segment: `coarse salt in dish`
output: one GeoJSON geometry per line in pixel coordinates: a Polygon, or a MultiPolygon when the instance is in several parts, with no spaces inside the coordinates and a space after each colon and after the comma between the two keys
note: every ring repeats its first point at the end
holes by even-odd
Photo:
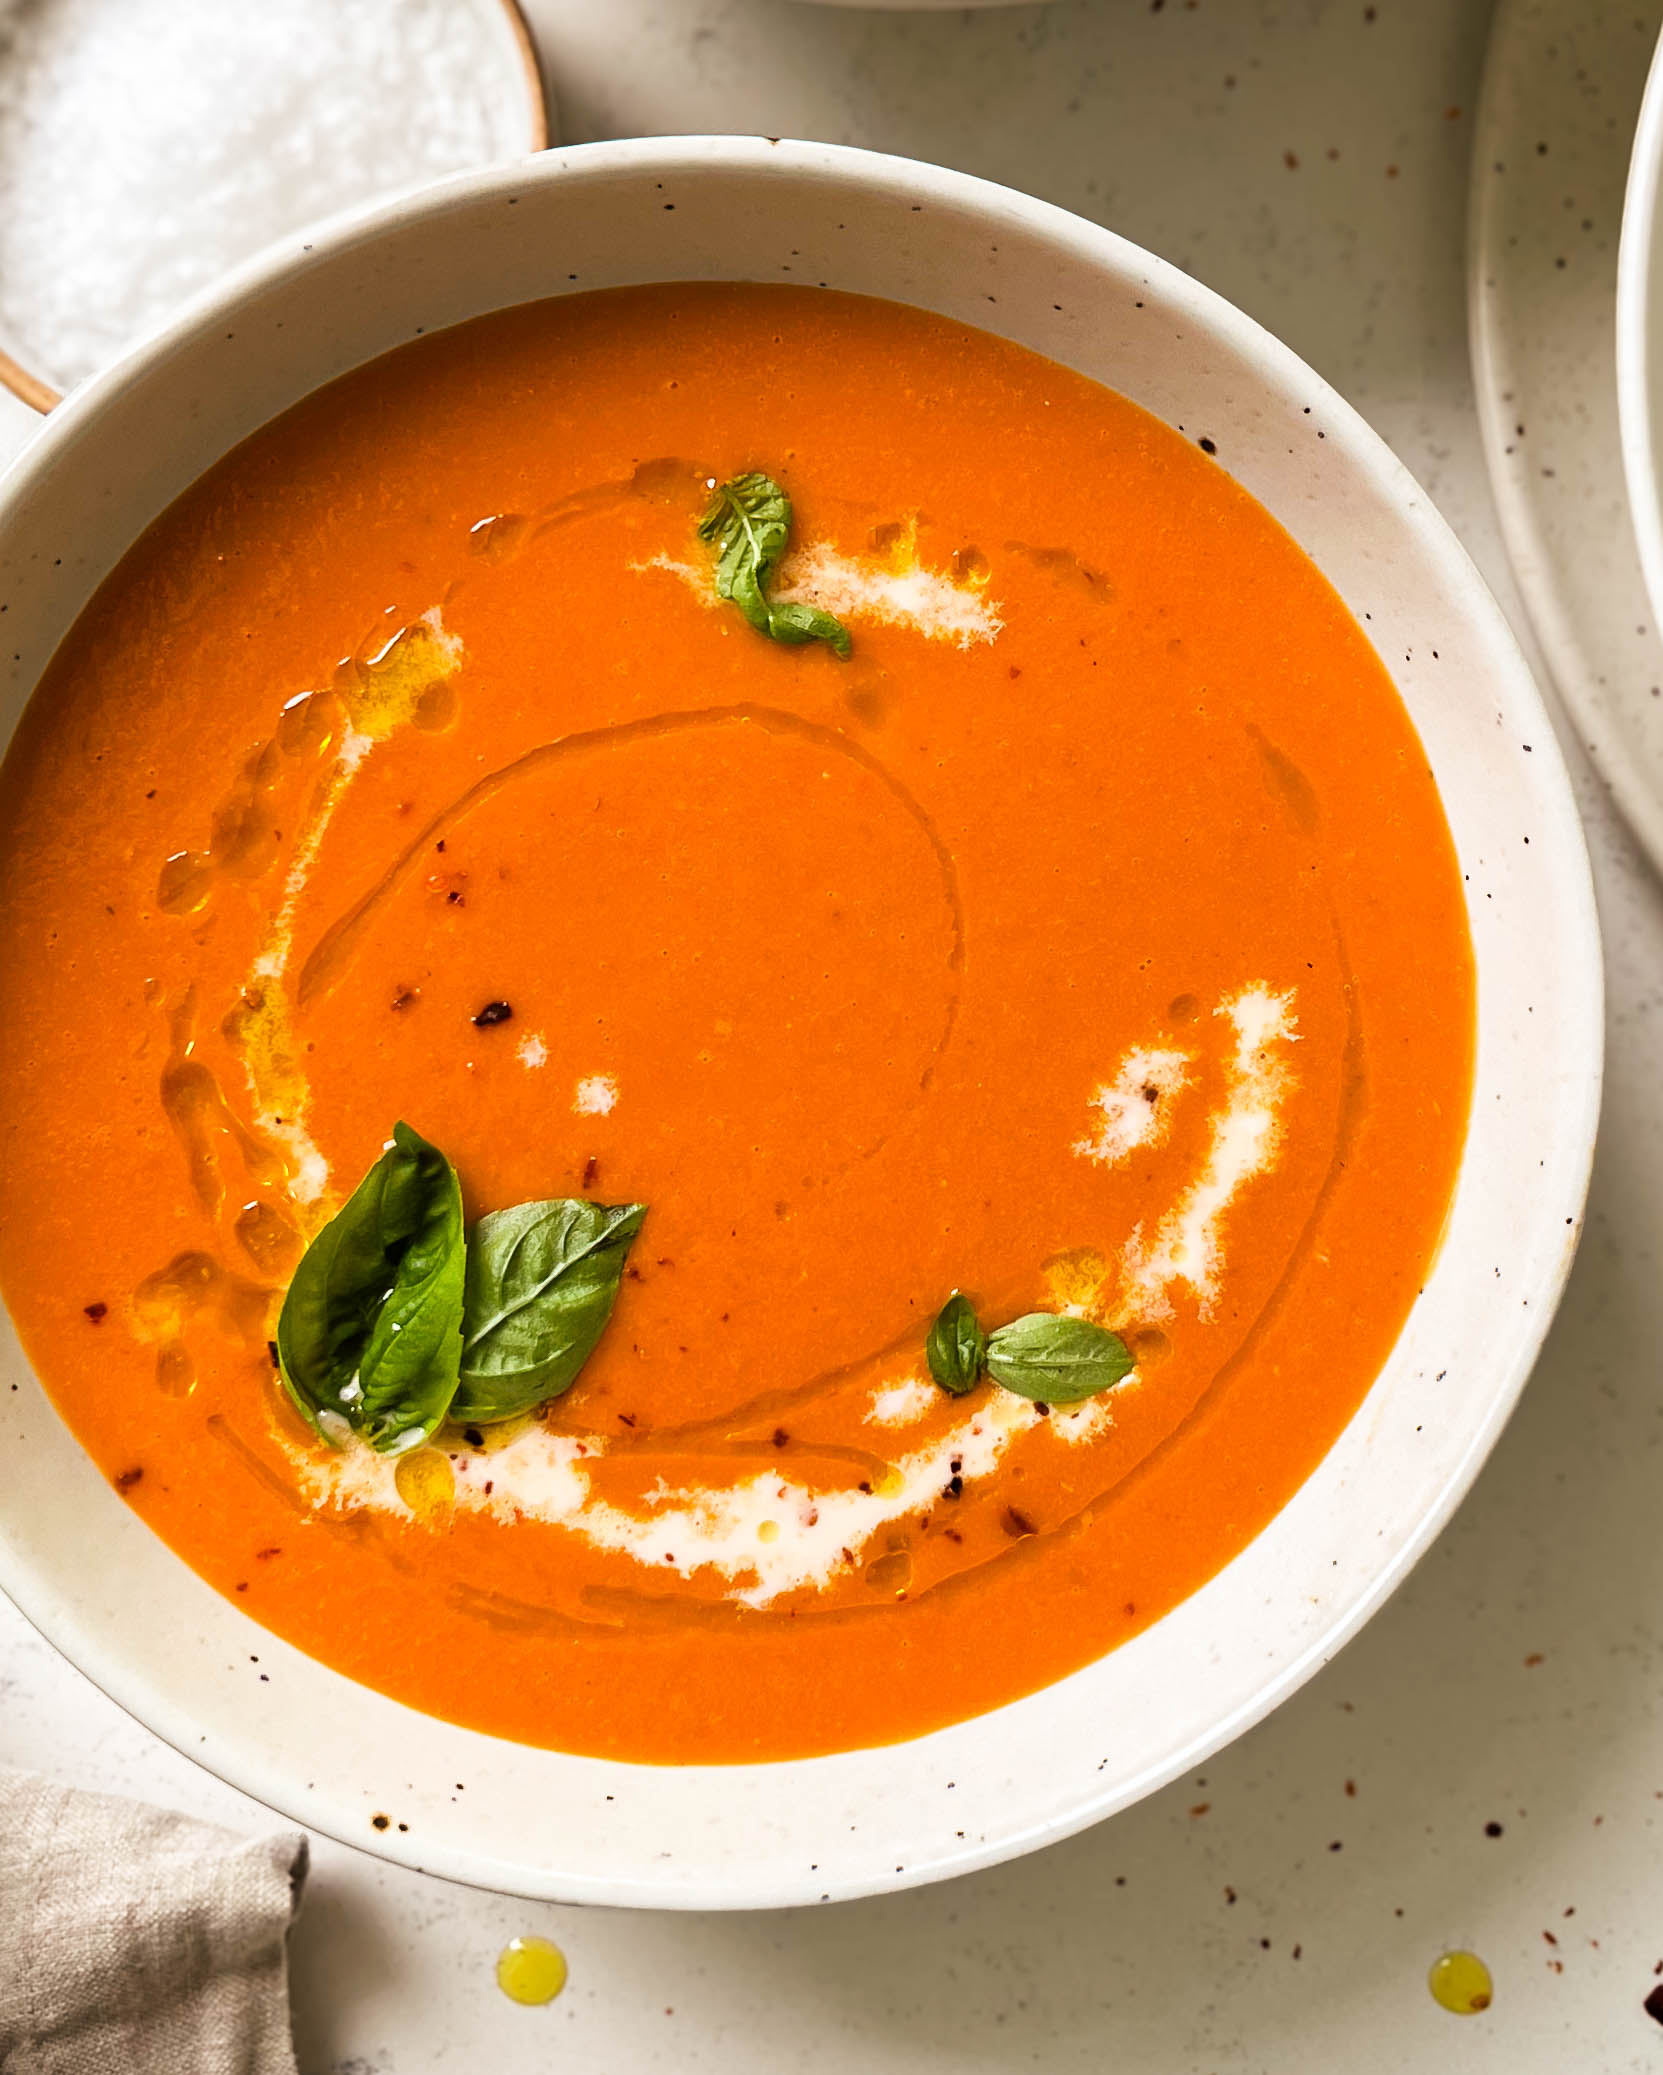
{"type": "Polygon", "coordinates": [[[416,187],[441,175],[537,149],[547,140],[542,98],[521,22],[506,0],[0,0],[0,347],[42,382],[68,389],[167,319],[183,301],[278,236],[351,205],[416,187]]]}

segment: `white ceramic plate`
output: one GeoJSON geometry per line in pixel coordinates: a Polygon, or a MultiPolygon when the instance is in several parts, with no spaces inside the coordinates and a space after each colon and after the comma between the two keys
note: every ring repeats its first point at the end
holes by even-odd
{"type": "Polygon", "coordinates": [[[1635,133],[1622,220],[1616,308],[1616,373],[1623,462],[1640,561],[1656,622],[1663,622],[1663,401],[1663,214],[1659,207],[1663,176],[1663,45],[1655,50],[1635,133]]]}
{"type": "Polygon", "coordinates": [[[1493,29],[1476,127],[1469,250],[1469,303],[1474,376],[1487,468],[1525,611],[1576,731],[1653,863],[1663,871],[1663,644],[1643,579],[1624,486],[1615,365],[1618,232],[1641,92],[1663,14],[1657,0],[1502,0],[1493,29]]]}
{"type": "Polygon", "coordinates": [[[235,1783],[314,1827],[426,1869],[534,1896],[660,1906],[755,1906],[848,1896],[981,1866],[1081,1828],[1193,1766],[1306,1679],[1378,1606],[1447,1519],[1500,1431],[1528,1372],[1574,1251],[1596,1123],[1601,1050],[1599,949],[1582,835],[1544,711],[1500,614],[1454,538],[1386,447],[1318,377],[1249,320],[1169,266],[1065,212],[960,175],[828,146],[710,137],[590,146],[456,180],[268,255],[54,413],[0,496],[0,724],[11,725],[59,638],[134,535],[227,446],[323,381],[423,329],[546,293],[665,278],[790,278],[911,301],[995,330],[1122,389],[1164,419],[1216,440],[1220,462],[1276,514],[1333,579],[1394,673],[1440,785],[1465,876],[1479,972],[1477,1082],[1467,1150],[1441,1256],[1383,1373],[1322,1466],[1264,1533],[1203,1590],[1123,1649],[1030,1698],[914,1742],[803,1762],[723,1768],[642,1768],[527,1749],[433,1720],[366,1690],[277,1641],[189,1573],[107,1486],[52,1410],[7,1330],[0,1353],[0,1583],[73,1660],[158,1732],[235,1783]]]}

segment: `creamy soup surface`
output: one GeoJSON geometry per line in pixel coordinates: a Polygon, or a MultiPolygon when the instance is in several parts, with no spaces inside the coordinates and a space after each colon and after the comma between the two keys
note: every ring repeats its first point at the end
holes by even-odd
{"type": "Polygon", "coordinates": [[[1368,639],[1309,561],[1210,454],[1110,391],[988,335],[903,307],[804,289],[677,285],[560,298],[419,339],[309,398],[214,467],[149,530],[100,590],[53,660],[0,775],[1,1285],[27,1349],[65,1419],[154,1532],[255,1619],[355,1678],[429,1711],[528,1743],[663,1762],[772,1759],[900,1739],[1013,1699],[1109,1651],[1207,1580],[1285,1504],[1358,1406],[1425,1277],[1452,1191],[1469,1106],[1474,985],[1461,882],[1423,751],[1368,639]],[[405,1120],[454,1161],[468,1219],[537,1198],[647,1205],[604,1334],[570,1390],[515,1419],[445,1426],[401,1454],[319,1437],[274,1372],[278,1311],[298,1261],[405,1120]],[[985,1379],[956,1396],[931,1379],[924,1338],[955,1288],[989,1329],[1035,1311],[1107,1328],[1133,1364],[1111,1387],[1056,1405],[985,1379]],[[851,647],[772,641],[717,595],[699,525],[715,485],[754,469],[789,492],[795,519],[773,595],[837,615],[851,647]]]}

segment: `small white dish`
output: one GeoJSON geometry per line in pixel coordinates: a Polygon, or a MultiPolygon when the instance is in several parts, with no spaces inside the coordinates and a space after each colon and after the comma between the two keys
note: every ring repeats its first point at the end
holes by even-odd
{"type": "Polygon", "coordinates": [[[273,249],[55,411],[0,491],[0,592],[9,638],[0,665],[0,727],[10,726],[88,594],[148,522],[225,449],[322,382],[413,335],[551,292],[663,279],[788,277],[915,303],[1000,333],[1122,390],[1162,418],[1215,439],[1219,460],[1311,553],[1372,637],[1419,729],[1466,877],[1479,983],[1476,1085],[1466,1150],[1443,1246],[1405,1330],[1358,1413],[1296,1498],[1222,1573],[1126,1647],[1022,1701],[904,1744],[785,1764],[674,1768],[622,1765],[510,1744],[411,1711],[285,1646],[193,1576],[106,1484],[52,1409],[8,1328],[0,1336],[0,1584],[75,1663],[178,1748],[308,1825],[416,1867],[531,1896],[660,1907],[757,1907],[845,1897],[965,1872],[1072,1833],[1191,1768],[1309,1678],[1386,1598],[1449,1517],[1506,1422],[1545,1332],[1575,1248],[1597,1117],[1602,1042],[1599,943],[1582,834],[1546,715],[1502,616],[1447,526],[1376,434],[1295,355],[1194,280],[1102,229],[1045,204],[952,172],[832,146],[713,136],[593,145],[463,177],[273,249]]]}
{"type": "Polygon", "coordinates": [[[0,380],[38,410],[166,320],[183,301],[282,233],[467,167],[520,156],[546,145],[549,126],[536,54],[515,0],[34,0],[25,8],[0,0],[0,380]]]}

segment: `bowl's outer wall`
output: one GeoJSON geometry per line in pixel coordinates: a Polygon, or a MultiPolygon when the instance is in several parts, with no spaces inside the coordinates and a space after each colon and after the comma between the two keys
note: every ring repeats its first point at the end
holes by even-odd
{"type": "Polygon", "coordinates": [[[180,1749],[310,1826],[431,1870],[525,1895],[659,1906],[758,1906],[846,1896],[962,1871],[1069,1833],[1169,1780],[1258,1718],[1323,1662],[1389,1592],[1449,1515],[1506,1420],[1558,1297],[1580,1222],[1597,1111],[1601,1051],[1600,959],[1585,852],[1554,737],[1504,622],[1454,538],[1376,436],[1297,358],[1197,284],[1093,225],[967,177],[833,147],[723,138],[582,147],[461,180],[275,250],[64,406],[13,473],[0,500],[0,724],[8,731],[63,632],[139,530],[229,446],[321,382],[416,334],[539,295],[672,278],[753,278],[829,285],[921,304],[1007,336],[1104,381],[1198,438],[1310,551],[1365,626],[1408,703],[1440,786],[1465,874],[1479,974],[1478,1078],[1469,1141],[1443,1250],[1387,1368],[1317,1473],[1259,1538],[1202,1591],[1119,1652],[1016,1704],[912,1743],[791,1764],[707,1769],[632,1767],[511,1745],[410,1711],[288,1648],[195,1578],[109,1489],[52,1410],[6,1325],[0,1355],[0,1584],[104,1688],[180,1749]]]}

